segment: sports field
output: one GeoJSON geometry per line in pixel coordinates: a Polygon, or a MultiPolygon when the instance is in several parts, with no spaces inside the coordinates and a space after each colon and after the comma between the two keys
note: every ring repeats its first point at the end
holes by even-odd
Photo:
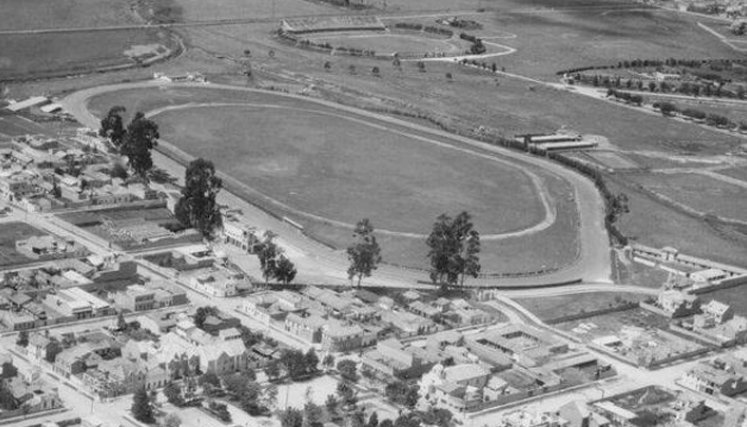
{"type": "Polygon", "coordinates": [[[152,47],[155,54],[164,54],[170,49],[175,48],[172,38],[167,32],[160,30],[114,30],[108,31],[29,34],[12,34],[0,35],[0,46],[4,47],[0,52],[0,79],[15,78],[27,78],[88,72],[109,67],[136,65],[136,61],[126,52],[139,47],[152,47]]]}
{"type": "MultiPolygon", "coordinates": [[[[347,226],[364,217],[369,217],[380,231],[386,261],[421,267],[425,260],[424,238],[438,214],[466,210],[473,214],[476,226],[484,237],[483,253],[488,273],[516,267],[524,272],[558,267],[572,261],[577,255],[575,208],[568,184],[539,170],[529,169],[536,178],[532,179],[517,165],[504,163],[501,159],[458,145],[448,139],[409,133],[407,129],[333,108],[272,94],[186,88],[171,88],[155,90],[125,90],[93,98],[88,107],[99,116],[114,104],[127,106],[129,115],[138,110],[151,111],[163,109],[153,117],[160,125],[162,137],[190,154],[214,160],[218,168],[245,185],[274,200],[271,208],[302,223],[310,233],[338,247],[349,245],[350,232],[347,226]],[[531,235],[491,241],[488,235],[516,231],[534,226],[547,217],[539,196],[537,182],[542,187],[557,211],[557,220],[531,235]]],[[[261,196],[264,207],[268,202],[261,196]]]]}

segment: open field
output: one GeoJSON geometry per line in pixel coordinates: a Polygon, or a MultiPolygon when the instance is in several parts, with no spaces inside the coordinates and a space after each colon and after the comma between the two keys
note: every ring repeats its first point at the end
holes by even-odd
{"type": "Polygon", "coordinates": [[[590,293],[556,296],[546,296],[534,298],[518,298],[514,300],[544,321],[546,321],[572,315],[615,307],[630,302],[638,302],[644,300],[645,296],[621,292],[617,293],[607,292],[602,292],[598,293],[590,293]]]}
{"type": "Polygon", "coordinates": [[[591,5],[587,0],[559,2],[548,0],[539,0],[531,2],[512,0],[495,4],[497,12],[492,20],[492,24],[505,31],[517,34],[517,38],[507,43],[519,51],[515,54],[501,58],[499,64],[511,72],[550,79],[555,72],[565,69],[594,65],[615,64],[619,61],[640,58],[709,58],[736,57],[740,55],[715,37],[697,26],[697,19],[674,12],[654,9],[646,10],[644,5],[609,1],[595,2],[591,5]]]}
{"type": "Polygon", "coordinates": [[[741,187],[698,174],[679,173],[669,174],[656,173],[658,174],[642,174],[630,175],[630,179],[648,189],[689,207],[703,213],[716,215],[728,219],[747,220],[747,188],[741,187]]]}
{"type": "Polygon", "coordinates": [[[736,168],[722,169],[718,170],[717,173],[723,175],[729,176],[743,181],[747,183],[747,167],[734,167],[736,168]]]}
{"type": "Polygon", "coordinates": [[[623,192],[628,195],[630,213],[622,216],[618,226],[624,234],[630,238],[632,242],[636,242],[657,247],[672,246],[689,255],[699,256],[718,261],[747,267],[747,237],[736,232],[729,234],[723,234],[703,221],[690,217],[627,187],[623,187],[615,182],[609,182],[610,189],[615,193],[623,192]]]}
{"type": "Polygon", "coordinates": [[[0,79],[22,79],[54,75],[85,73],[100,69],[122,66],[137,65],[136,59],[125,53],[137,46],[152,48],[154,54],[162,55],[175,48],[173,39],[166,31],[155,30],[122,30],[41,34],[24,34],[0,35],[0,45],[7,47],[0,51],[0,79]]]}
{"type": "Polygon", "coordinates": [[[32,236],[41,236],[47,234],[32,226],[22,222],[4,222],[0,224],[0,266],[4,267],[24,264],[33,261],[33,260],[18,253],[15,249],[15,241],[25,239],[32,236]]]}
{"type": "MultiPolygon", "coordinates": [[[[302,0],[232,0],[218,1],[212,0],[208,1],[194,0],[172,0],[175,6],[181,8],[180,20],[185,22],[207,20],[254,18],[267,18],[275,16],[300,16],[337,13],[344,14],[345,11],[325,4],[302,0]]],[[[162,2],[165,0],[156,0],[162,2]]]]}
{"type": "Polygon", "coordinates": [[[65,28],[102,27],[114,25],[122,25],[140,22],[135,15],[131,12],[129,0],[3,0],[3,12],[0,18],[0,30],[23,30],[65,28]]]}

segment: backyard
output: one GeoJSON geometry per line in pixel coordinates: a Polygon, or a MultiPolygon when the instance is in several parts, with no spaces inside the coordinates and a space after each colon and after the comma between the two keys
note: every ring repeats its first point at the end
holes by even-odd
{"type": "Polygon", "coordinates": [[[4,222],[0,224],[0,267],[18,266],[27,263],[32,262],[33,260],[17,252],[15,248],[16,241],[28,238],[34,236],[42,236],[48,234],[28,224],[21,222],[4,222]]]}

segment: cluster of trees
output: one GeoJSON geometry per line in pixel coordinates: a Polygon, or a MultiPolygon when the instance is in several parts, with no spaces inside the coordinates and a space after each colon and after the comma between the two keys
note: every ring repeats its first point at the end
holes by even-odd
{"type": "Polygon", "coordinates": [[[441,214],[433,225],[432,230],[426,241],[429,250],[427,256],[430,262],[430,277],[432,281],[446,287],[459,285],[463,286],[466,276],[477,277],[481,269],[479,257],[480,247],[480,239],[479,234],[474,228],[470,213],[462,212],[453,218],[446,214],[441,214]]]}
{"type": "Polygon", "coordinates": [[[609,89],[607,95],[608,97],[611,96],[639,106],[641,106],[643,99],[641,95],[633,94],[626,92],[618,91],[613,89],[609,89]]]}
{"type": "Polygon", "coordinates": [[[147,180],[147,176],[153,165],[151,150],[156,147],[159,136],[158,127],[156,123],[146,118],[142,112],[137,112],[125,129],[122,116],[126,111],[125,107],[119,106],[113,106],[101,121],[99,135],[110,140],[114,149],[123,155],[127,157],[130,168],[140,177],[147,180]]]}
{"type": "Polygon", "coordinates": [[[485,53],[486,49],[481,39],[473,35],[465,33],[460,33],[460,38],[467,41],[471,42],[472,44],[470,48],[470,53],[475,54],[480,54],[485,53]]]}
{"type": "Polygon", "coordinates": [[[671,116],[675,114],[679,114],[688,118],[699,120],[705,120],[706,125],[718,127],[733,128],[737,127],[741,130],[747,129],[747,122],[742,122],[738,124],[726,117],[718,114],[712,113],[708,114],[700,110],[692,108],[681,109],[671,102],[656,102],[651,105],[660,111],[664,116],[671,116]]]}
{"type": "Polygon", "coordinates": [[[622,215],[629,211],[628,204],[628,197],[624,193],[616,194],[612,192],[606,184],[600,171],[595,167],[558,153],[549,153],[548,157],[553,160],[570,167],[587,176],[591,179],[604,198],[605,204],[605,226],[612,240],[622,245],[626,245],[628,241],[627,237],[617,228],[617,223],[622,215]]]}
{"type": "Polygon", "coordinates": [[[357,366],[355,361],[347,359],[343,359],[338,362],[336,368],[342,378],[347,381],[354,383],[358,381],[359,377],[357,371],[357,366]]]}
{"type": "Polygon", "coordinates": [[[419,386],[416,384],[411,384],[405,381],[397,380],[386,385],[385,392],[387,399],[396,404],[411,409],[413,409],[417,403],[419,398],[419,386]]]}
{"type": "Polygon", "coordinates": [[[313,348],[304,353],[300,350],[290,349],[283,350],[279,358],[270,362],[264,370],[270,380],[273,381],[281,378],[282,369],[288,377],[294,381],[311,377],[319,373],[319,359],[313,348]]]}
{"type": "Polygon", "coordinates": [[[659,67],[666,66],[673,67],[678,66],[690,68],[699,68],[704,64],[738,64],[747,62],[745,59],[733,59],[729,58],[725,59],[683,59],[670,58],[666,59],[637,59],[621,61],[616,64],[590,66],[561,70],[555,74],[560,75],[573,74],[593,70],[621,69],[634,68],[659,67]]]}
{"type": "Polygon", "coordinates": [[[264,233],[263,241],[258,244],[254,249],[260,263],[260,267],[266,284],[268,284],[270,279],[274,279],[286,285],[293,281],[297,273],[295,266],[285,255],[283,249],[276,244],[274,240],[276,235],[269,230],[264,233]]]}
{"type": "Polygon", "coordinates": [[[134,418],[138,421],[148,424],[155,422],[154,408],[152,398],[147,392],[144,386],[136,390],[133,396],[133,402],[131,408],[131,412],[134,418]]]}

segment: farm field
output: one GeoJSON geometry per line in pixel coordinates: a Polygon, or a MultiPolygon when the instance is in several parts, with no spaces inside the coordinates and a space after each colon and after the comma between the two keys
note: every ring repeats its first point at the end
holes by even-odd
{"type": "Polygon", "coordinates": [[[531,312],[536,315],[542,320],[546,322],[563,317],[599,310],[616,307],[629,302],[640,302],[646,297],[631,293],[617,292],[600,292],[598,293],[586,293],[569,295],[553,296],[546,296],[535,298],[516,298],[515,301],[531,312]]]}
{"type": "Polygon", "coordinates": [[[0,18],[0,31],[15,30],[102,27],[117,25],[136,24],[140,22],[130,8],[130,1],[124,0],[3,0],[3,12],[0,18]]]}
{"type": "Polygon", "coordinates": [[[15,241],[35,236],[42,236],[48,234],[28,224],[21,222],[4,222],[0,224],[0,267],[5,267],[26,264],[34,260],[15,251],[15,241]]]}
{"type": "Polygon", "coordinates": [[[747,188],[727,183],[704,175],[680,173],[668,174],[656,173],[658,174],[642,174],[630,175],[629,180],[642,185],[646,188],[696,210],[703,213],[716,215],[728,219],[747,220],[747,188]]]}
{"type": "Polygon", "coordinates": [[[43,34],[0,35],[0,45],[11,48],[0,50],[0,79],[27,78],[88,72],[109,67],[136,65],[135,60],[126,52],[139,46],[155,50],[162,54],[174,48],[172,38],[167,32],[160,30],[111,30],[113,31],[78,32],[43,34]]]}

